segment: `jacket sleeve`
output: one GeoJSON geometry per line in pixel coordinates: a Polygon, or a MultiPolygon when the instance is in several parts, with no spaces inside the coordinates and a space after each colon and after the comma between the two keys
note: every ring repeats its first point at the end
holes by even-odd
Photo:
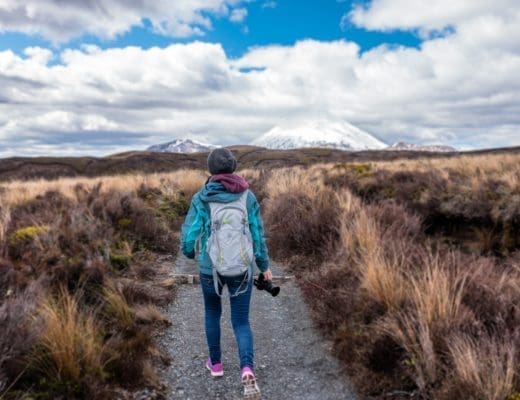
{"type": "Polygon", "coordinates": [[[190,208],[181,229],[181,252],[187,257],[192,259],[195,258],[195,244],[200,234],[203,227],[203,219],[200,201],[194,196],[191,202],[190,208]]]}
{"type": "Polygon", "coordinates": [[[265,272],[269,267],[269,257],[266,243],[263,223],[260,211],[260,206],[254,194],[250,190],[247,201],[249,225],[253,241],[253,249],[256,263],[261,272],[265,272]]]}

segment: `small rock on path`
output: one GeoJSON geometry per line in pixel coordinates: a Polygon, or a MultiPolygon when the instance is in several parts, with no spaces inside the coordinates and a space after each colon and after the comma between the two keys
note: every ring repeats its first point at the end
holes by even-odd
{"type": "MultiPolygon", "coordinates": [[[[280,295],[274,298],[267,293],[253,289],[250,319],[254,337],[255,373],[264,399],[352,400],[356,399],[344,373],[330,353],[330,348],[314,329],[301,295],[294,281],[282,283],[280,295]]],[[[178,287],[176,299],[165,311],[173,324],[160,339],[161,348],[172,358],[172,365],[164,369],[162,379],[170,388],[169,399],[242,399],[238,353],[230,319],[228,294],[222,298],[223,306],[221,342],[225,377],[213,379],[203,365],[208,357],[204,326],[204,310],[200,284],[185,284],[178,287]]],[[[179,273],[199,274],[196,263],[180,255],[172,268],[172,274],[179,273]]],[[[273,275],[284,275],[282,269],[276,265],[272,265],[273,275]]]]}

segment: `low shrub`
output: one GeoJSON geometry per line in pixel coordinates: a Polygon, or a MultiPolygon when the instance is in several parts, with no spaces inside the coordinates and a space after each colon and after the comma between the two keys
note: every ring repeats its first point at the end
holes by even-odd
{"type": "Polygon", "coordinates": [[[317,263],[322,262],[334,249],[330,246],[335,243],[338,237],[339,221],[337,212],[338,206],[334,193],[330,192],[312,199],[304,194],[289,194],[272,200],[272,210],[266,217],[266,224],[269,228],[269,249],[276,258],[288,261],[295,255],[308,257],[317,263]]]}

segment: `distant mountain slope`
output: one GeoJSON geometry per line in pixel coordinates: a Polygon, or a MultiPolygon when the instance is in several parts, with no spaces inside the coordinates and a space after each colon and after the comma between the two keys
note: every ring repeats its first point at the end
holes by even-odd
{"type": "Polygon", "coordinates": [[[147,148],[147,151],[158,152],[183,153],[189,154],[190,153],[208,152],[215,148],[220,147],[215,145],[203,143],[190,139],[175,139],[175,140],[165,143],[151,146],[147,148]]]}
{"type": "Polygon", "coordinates": [[[386,150],[411,151],[435,152],[454,152],[459,151],[453,147],[445,145],[423,145],[415,144],[404,142],[398,142],[386,148],[386,150]]]}
{"type": "Polygon", "coordinates": [[[329,148],[352,151],[384,149],[387,145],[374,137],[368,133],[345,121],[314,120],[305,122],[301,124],[289,126],[276,126],[259,138],[253,142],[253,144],[271,149],[320,148],[329,148]]]}

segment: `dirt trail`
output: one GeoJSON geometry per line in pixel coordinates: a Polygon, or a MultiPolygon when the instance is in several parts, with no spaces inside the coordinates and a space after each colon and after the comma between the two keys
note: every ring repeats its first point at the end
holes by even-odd
{"type": "MultiPolygon", "coordinates": [[[[331,355],[327,344],[315,331],[299,291],[293,281],[283,282],[280,295],[275,298],[254,288],[250,316],[254,338],[256,374],[264,399],[352,400],[356,398],[337,362],[331,355]]],[[[222,350],[225,375],[221,378],[212,379],[204,367],[207,351],[203,325],[203,304],[200,286],[196,283],[180,285],[176,299],[166,311],[173,324],[160,339],[162,349],[172,357],[172,365],[163,371],[163,380],[170,388],[170,399],[242,399],[236,343],[230,323],[228,295],[223,298],[222,335],[222,350]]],[[[172,274],[198,274],[196,263],[180,255],[172,267],[172,274]]],[[[278,266],[272,265],[274,275],[285,275],[278,266]]]]}

